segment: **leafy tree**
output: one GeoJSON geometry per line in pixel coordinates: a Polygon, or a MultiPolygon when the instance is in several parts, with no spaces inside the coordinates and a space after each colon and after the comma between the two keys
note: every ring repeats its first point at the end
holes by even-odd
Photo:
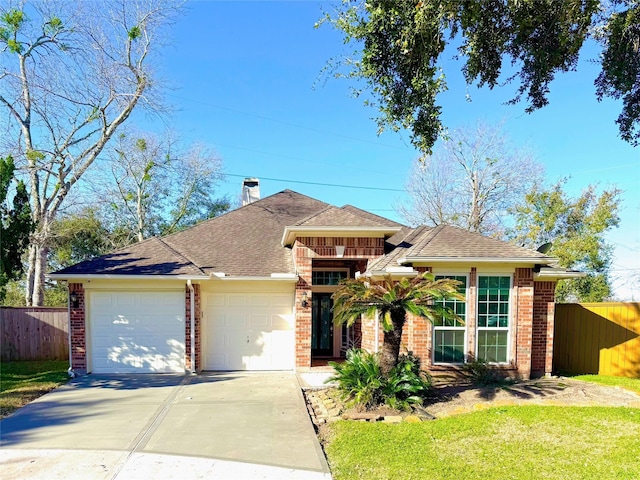
{"type": "Polygon", "coordinates": [[[51,226],[52,236],[50,247],[49,264],[49,270],[57,270],[106,253],[115,248],[124,245],[118,244],[115,236],[106,228],[97,211],[93,207],[89,207],[72,214],[61,216],[51,226]]]}
{"type": "Polygon", "coordinates": [[[465,128],[457,130],[448,138],[434,154],[417,160],[414,164],[407,187],[411,204],[398,207],[400,212],[410,223],[433,225],[446,224],[455,225],[471,231],[501,237],[504,233],[509,213],[532,187],[541,181],[543,167],[535,162],[529,154],[522,149],[513,148],[498,128],[478,124],[475,129],[465,128]]]}
{"type": "Polygon", "coordinates": [[[111,198],[112,223],[135,235],[135,240],[140,241],[150,236],[168,234],[188,227],[202,220],[210,218],[226,211],[230,206],[228,198],[215,198],[215,185],[221,177],[221,162],[212,152],[200,145],[194,145],[184,151],[167,134],[160,138],[148,133],[127,132],[120,134],[111,152],[112,178],[108,180],[106,197],[111,198]]]}
{"type": "Polygon", "coordinates": [[[11,280],[17,279],[23,272],[22,255],[27,248],[29,236],[33,228],[28,194],[24,182],[18,181],[16,186],[11,209],[7,206],[7,198],[14,175],[15,167],[12,157],[0,158],[0,303],[5,298],[5,286],[11,280]]]}
{"type": "Polygon", "coordinates": [[[578,269],[587,273],[586,277],[578,279],[560,281],[556,290],[557,301],[601,302],[611,297],[611,289],[609,277],[612,249],[604,240],[604,234],[619,223],[620,190],[613,188],[603,191],[599,196],[593,184],[585,189],[578,198],[569,197],[564,190],[565,181],[560,181],[548,189],[536,188],[526,196],[523,202],[516,209],[516,224],[510,235],[516,243],[532,248],[548,242],[553,242],[548,255],[558,258],[561,267],[578,269]]]}
{"type": "Polygon", "coordinates": [[[346,280],[332,296],[334,303],[334,322],[338,325],[345,323],[350,326],[363,315],[372,316],[378,311],[381,316],[381,324],[384,331],[384,337],[381,355],[380,368],[383,375],[387,377],[398,362],[403,329],[408,313],[426,318],[431,322],[435,319],[454,315],[437,301],[461,298],[457,290],[458,282],[450,279],[435,280],[434,275],[428,272],[410,279],[404,278],[397,281],[388,276],[378,283],[364,277],[346,280]]]}
{"type": "Polygon", "coordinates": [[[345,42],[361,48],[341,63],[349,70],[337,74],[364,81],[379,110],[378,127],[409,128],[414,146],[428,154],[443,130],[437,96],[448,88],[441,56],[447,46],[457,47],[458,58],[465,59],[462,70],[467,83],[492,88],[505,83],[519,82],[512,104],[526,97],[528,113],[548,104],[549,85],[557,73],[575,70],[584,41],[591,37],[601,42],[603,49],[601,60],[602,72],[595,81],[598,99],[606,96],[623,99],[623,110],[617,122],[623,139],[637,146],[640,141],[640,57],[637,52],[640,39],[640,3],[636,0],[519,0],[344,0],[334,13],[328,13],[320,23],[328,22],[343,33],[345,42]]]}
{"type": "Polygon", "coordinates": [[[51,238],[51,225],[70,192],[99,156],[107,143],[135,109],[142,107],[158,111],[159,106],[153,98],[159,84],[153,78],[154,55],[166,36],[162,28],[172,21],[178,9],[171,1],[104,0],[92,2],[63,2],[21,3],[19,7],[3,5],[0,10],[0,109],[7,125],[1,148],[13,153],[17,164],[26,172],[33,220],[37,227],[30,239],[25,298],[28,305],[42,305],[45,270],[51,238]]]}

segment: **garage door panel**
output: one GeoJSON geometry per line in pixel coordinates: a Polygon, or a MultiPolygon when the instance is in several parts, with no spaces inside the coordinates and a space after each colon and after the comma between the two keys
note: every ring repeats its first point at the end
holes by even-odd
{"type": "Polygon", "coordinates": [[[141,373],[152,372],[157,373],[184,372],[185,341],[184,304],[184,294],[180,292],[91,292],[90,297],[92,371],[96,373],[141,373]]]}
{"type": "Polygon", "coordinates": [[[290,370],[294,368],[294,340],[293,291],[289,294],[241,293],[223,293],[205,295],[203,332],[205,336],[203,344],[204,352],[204,368],[210,370],[290,370]]]}

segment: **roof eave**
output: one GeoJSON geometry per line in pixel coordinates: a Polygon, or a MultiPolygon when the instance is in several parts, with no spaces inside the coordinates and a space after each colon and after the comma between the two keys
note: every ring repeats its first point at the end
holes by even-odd
{"type": "Polygon", "coordinates": [[[547,280],[551,281],[554,280],[569,279],[582,278],[587,276],[587,273],[578,271],[570,270],[560,268],[556,268],[548,267],[546,268],[542,267],[539,272],[534,273],[534,279],[547,280]]]}
{"type": "Polygon", "coordinates": [[[409,263],[507,263],[520,264],[524,263],[529,264],[543,264],[552,263],[555,259],[548,257],[464,257],[448,257],[442,256],[434,257],[412,256],[407,256],[398,259],[397,262],[401,265],[409,263]]]}
{"type": "Polygon", "coordinates": [[[54,280],[76,280],[109,279],[132,280],[206,280],[210,278],[208,275],[187,275],[183,274],[175,275],[155,275],[105,274],[59,274],[53,273],[45,276],[47,278],[54,280]]]}
{"type": "Polygon", "coordinates": [[[392,235],[400,231],[403,227],[380,226],[370,227],[364,226],[287,226],[284,231],[281,243],[282,247],[291,245],[299,233],[309,234],[318,233],[325,237],[328,232],[336,232],[341,236],[348,237],[352,237],[358,234],[363,234],[369,236],[376,234],[382,237],[388,235],[392,235]]]}
{"type": "Polygon", "coordinates": [[[213,272],[210,278],[215,280],[230,281],[268,281],[289,282],[293,283],[297,282],[299,278],[298,275],[290,273],[272,273],[268,276],[228,276],[223,272],[213,272]]]}

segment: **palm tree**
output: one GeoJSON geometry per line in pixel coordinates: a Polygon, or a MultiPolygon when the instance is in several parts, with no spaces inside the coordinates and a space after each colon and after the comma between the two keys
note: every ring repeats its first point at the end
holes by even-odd
{"type": "Polygon", "coordinates": [[[429,272],[410,279],[393,280],[389,274],[382,281],[376,282],[364,277],[345,280],[332,296],[333,301],[334,321],[338,326],[345,323],[349,326],[353,325],[362,315],[373,316],[377,310],[381,314],[384,337],[381,359],[381,372],[386,376],[396,364],[398,360],[403,329],[408,313],[426,318],[430,321],[444,317],[455,317],[455,314],[445,307],[443,301],[455,299],[465,300],[463,296],[457,292],[459,282],[449,279],[436,280],[433,274],[429,272]]]}

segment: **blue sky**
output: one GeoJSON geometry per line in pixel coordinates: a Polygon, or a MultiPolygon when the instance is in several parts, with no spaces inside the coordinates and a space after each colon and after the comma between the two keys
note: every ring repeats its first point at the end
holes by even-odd
{"type": "MultiPolygon", "coordinates": [[[[375,111],[350,95],[349,81],[323,77],[321,71],[330,59],[346,52],[339,34],[327,26],[314,30],[314,24],[322,16],[321,7],[329,11],[336,2],[298,1],[189,1],[187,13],[172,29],[171,45],[164,51],[159,73],[173,86],[165,98],[176,110],[164,122],[189,142],[202,142],[214,148],[222,159],[227,180],[220,184],[219,193],[238,197],[242,176],[260,177],[262,197],[288,188],[336,205],[350,204],[401,221],[393,206],[407,197],[403,190],[417,152],[411,147],[406,132],[376,134],[375,111]],[[299,182],[360,186],[368,189],[332,187],[299,182]]],[[[566,188],[575,195],[590,183],[598,183],[602,188],[616,185],[624,191],[620,227],[607,236],[616,248],[613,272],[617,294],[624,299],[640,299],[640,151],[620,140],[615,122],[621,106],[617,101],[596,102],[593,82],[599,70],[589,60],[598,54],[592,47],[584,55],[577,71],[558,77],[551,86],[550,105],[532,114],[524,113],[525,105],[505,106],[514,91],[512,87],[491,91],[467,87],[455,61],[446,62],[449,90],[440,97],[444,123],[451,129],[481,120],[490,123],[504,122],[504,128],[514,144],[528,146],[546,169],[547,179],[570,178],[566,188]]],[[[135,123],[144,128],[164,129],[163,123],[147,124],[139,117],[135,123]]]]}

